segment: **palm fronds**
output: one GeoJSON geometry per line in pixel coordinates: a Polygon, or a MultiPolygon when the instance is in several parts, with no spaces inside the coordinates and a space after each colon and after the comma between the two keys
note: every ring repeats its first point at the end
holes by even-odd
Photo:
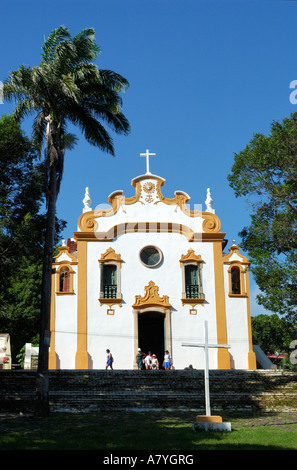
{"type": "MultiPolygon", "coordinates": [[[[4,98],[15,103],[14,117],[19,120],[31,114],[35,114],[32,132],[33,139],[40,152],[43,146],[46,156],[45,161],[50,165],[57,163],[59,181],[62,176],[65,149],[69,148],[70,142],[66,129],[68,121],[76,125],[80,128],[88,142],[102,150],[114,155],[113,141],[103,124],[107,124],[117,134],[127,135],[130,130],[129,122],[122,112],[122,99],[120,94],[128,88],[129,83],[123,76],[110,70],[101,70],[93,63],[101,51],[95,40],[95,32],[93,28],[85,28],[73,37],[65,26],[60,26],[52,31],[42,46],[42,60],[39,66],[29,67],[22,65],[18,70],[11,72],[4,84],[4,98]]],[[[76,139],[71,137],[71,147],[75,146],[76,139]]]]}

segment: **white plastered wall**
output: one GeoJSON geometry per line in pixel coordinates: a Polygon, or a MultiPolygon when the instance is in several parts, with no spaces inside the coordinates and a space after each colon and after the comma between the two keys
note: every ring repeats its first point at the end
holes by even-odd
{"type": "MultiPolygon", "coordinates": [[[[213,267],[213,250],[212,243],[189,243],[183,235],[171,233],[132,233],[122,235],[112,242],[89,242],[87,251],[88,267],[88,290],[87,294],[88,324],[88,351],[92,359],[92,365],[94,369],[105,367],[106,349],[110,349],[115,359],[114,367],[119,369],[132,368],[134,360],[134,315],[132,306],[135,301],[135,295],[144,295],[144,288],[152,280],[159,288],[159,296],[168,295],[169,302],[172,306],[171,312],[172,354],[175,368],[180,369],[191,365],[195,368],[204,368],[204,355],[203,350],[183,347],[181,342],[204,342],[204,329],[203,322],[206,318],[209,323],[209,336],[213,343],[217,341],[216,328],[215,297],[213,267]],[[121,269],[121,288],[123,301],[122,306],[114,305],[115,315],[107,315],[107,306],[99,303],[100,270],[98,260],[110,245],[120,255],[123,261],[121,269]],[[181,298],[182,286],[182,274],[179,260],[182,254],[186,254],[189,248],[194,249],[196,254],[200,254],[204,262],[202,270],[203,288],[206,300],[204,305],[196,305],[197,315],[189,315],[190,305],[182,306],[181,298]],[[147,268],[139,261],[138,254],[145,245],[156,245],[163,253],[163,262],[157,268],[147,268]]],[[[210,368],[217,368],[216,351],[210,351],[210,368]]]]}
{"type": "MultiPolygon", "coordinates": [[[[147,233],[125,233],[106,242],[98,241],[87,241],[87,350],[91,360],[90,367],[94,369],[104,369],[106,361],[106,348],[110,349],[115,359],[114,369],[132,369],[135,359],[134,330],[135,326],[133,306],[136,295],[145,295],[144,289],[151,280],[158,286],[160,296],[167,295],[171,308],[171,352],[175,368],[182,369],[191,365],[198,370],[204,367],[204,353],[202,349],[183,347],[182,342],[204,343],[204,320],[208,321],[209,343],[217,343],[216,310],[214,276],[213,242],[188,241],[185,235],[178,233],[156,233],[153,228],[157,222],[183,225],[196,233],[202,233],[202,217],[190,217],[182,212],[178,206],[160,202],[149,204],[144,203],[145,193],[142,199],[143,204],[139,201],[133,204],[120,207],[114,216],[97,218],[97,231],[103,233],[124,222],[133,228],[137,222],[150,222],[151,231],[147,233]],[[99,298],[100,286],[100,272],[98,260],[110,246],[122,256],[121,279],[122,307],[113,304],[114,315],[107,315],[107,304],[100,306],[99,298]],[[196,305],[197,315],[190,315],[190,304],[182,306],[182,275],[179,258],[192,248],[196,255],[200,255],[203,261],[202,268],[202,279],[205,301],[203,305],[196,305]],[[148,245],[155,245],[162,251],[163,261],[157,268],[147,268],[139,260],[138,256],[141,249],[148,245]]],[[[58,367],[74,369],[77,344],[77,270],[80,266],[72,265],[74,271],[73,280],[74,295],[55,295],[56,325],[56,351],[58,355],[58,367]]],[[[232,345],[230,352],[233,359],[233,365],[236,369],[247,368],[248,339],[247,334],[247,307],[246,298],[229,298],[228,266],[224,265],[224,282],[228,344],[232,345]]],[[[217,369],[217,349],[209,349],[209,365],[211,369],[217,369]]],[[[201,205],[189,208],[201,210],[201,205]]]]}

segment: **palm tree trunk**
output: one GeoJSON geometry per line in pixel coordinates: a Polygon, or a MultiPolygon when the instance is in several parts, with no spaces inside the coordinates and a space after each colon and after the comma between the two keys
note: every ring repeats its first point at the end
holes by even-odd
{"type": "Polygon", "coordinates": [[[37,375],[36,384],[35,416],[48,416],[50,411],[49,400],[49,381],[48,364],[50,321],[51,289],[53,251],[55,231],[56,204],[57,196],[57,178],[56,165],[54,162],[50,167],[50,171],[48,189],[48,206],[46,222],[46,228],[44,252],[42,282],[41,305],[41,322],[40,331],[39,354],[37,375]]]}

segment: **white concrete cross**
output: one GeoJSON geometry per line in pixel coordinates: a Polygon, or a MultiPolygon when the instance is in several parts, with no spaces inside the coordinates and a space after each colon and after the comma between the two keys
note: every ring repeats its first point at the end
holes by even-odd
{"type": "Polygon", "coordinates": [[[210,404],[209,381],[209,364],[208,349],[211,348],[230,348],[230,346],[228,345],[216,344],[209,344],[208,341],[208,322],[204,320],[205,338],[205,343],[198,344],[192,343],[182,343],[182,346],[204,348],[205,354],[205,374],[204,372],[205,380],[205,397],[206,415],[211,417],[210,404]]]}
{"type": "Polygon", "coordinates": [[[146,153],[140,153],[140,156],[142,156],[146,157],[146,174],[151,174],[149,170],[149,157],[152,156],[156,156],[156,153],[150,153],[148,149],[147,148],[146,153]]]}

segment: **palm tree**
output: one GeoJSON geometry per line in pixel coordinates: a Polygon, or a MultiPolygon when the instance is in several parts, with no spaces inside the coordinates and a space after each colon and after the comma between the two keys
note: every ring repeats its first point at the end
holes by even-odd
{"type": "Polygon", "coordinates": [[[34,118],[32,132],[33,141],[40,151],[44,147],[44,158],[46,170],[45,186],[47,209],[47,222],[43,264],[40,342],[36,389],[36,415],[49,415],[48,345],[47,338],[49,332],[52,262],[56,212],[56,203],[62,178],[65,150],[73,147],[76,142],[76,136],[67,132],[67,125],[72,124],[79,127],[88,142],[103,151],[114,156],[114,148],[112,139],[102,123],[107,124],[115,133],[127,135],[129,131],[129,123],[121,111],[122,103],[120,95],[129,85],[127,80],[120,75],[110,70],[101,70],[93,63],[101,51],[95,42],[95,33],[93,28],[84,29],[72,38],[66,26],[60,26],[51,32],[42,47],[42,60],[39,66],[31,67],[21,65],[18,70],[10,72],[8,79],[4,83],[4,98],[16,104],[13,115],[18,120],[33,114],[34,118]]]}

